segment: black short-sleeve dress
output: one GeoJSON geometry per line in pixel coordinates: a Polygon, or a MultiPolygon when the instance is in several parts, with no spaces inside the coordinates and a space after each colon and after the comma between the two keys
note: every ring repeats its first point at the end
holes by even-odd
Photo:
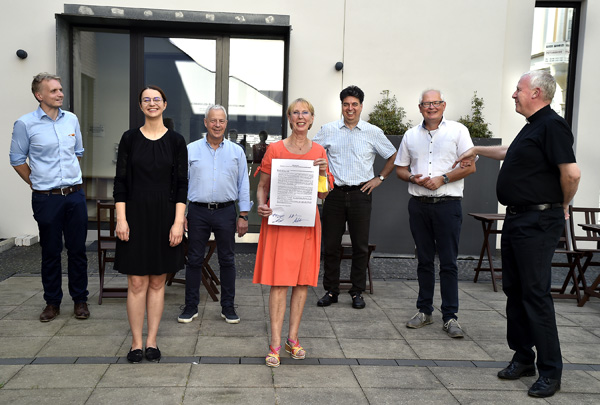
{"type": "Polygon", "coordinates": [[[175,206],[177,202],[185,203],[185,196],[187,192],[187,150],[183,136],[170,130],[158,140],[151,140],[145,137],[138,128],[126,132],[120,141],[117,163],[117,174],[115,178],[114,193],[115,202],[126,202],[126,217],[130,230],[129,242],[117,241],[114,268],[121,273],[132,275],[157,275],[176,272],[184,267],[184,254],[182,243],[175,247],[169,247],[169,234],[175,218],[175,206]]]}

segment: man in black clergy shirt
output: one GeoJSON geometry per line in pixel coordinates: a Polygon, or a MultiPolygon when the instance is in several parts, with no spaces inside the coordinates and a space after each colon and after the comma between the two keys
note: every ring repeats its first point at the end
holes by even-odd
{"type": "Polygon", "coordinates": [[[497,195],[500,203],[507,206],[501,244],[503,283],[503,290],[507,297],[507,338],[509,346],[515,352],[509,365],[498,373],[498,378],[512,380],[535,375],[535,353],[532,346],[536,347],[539,377],[527,393],[535,397],[550,397],[561,387],[562,360],[551,290],[551,264],[553,255],[568,215],[568,206],[577,191],[580,175],[572,147],[574,138],[567,122],[549,107],[557,85],[554,79],[547,71],[531,71],[522,76],[512,97],[515,101],[516,111],[526,117],[527,122],[510,146],[474,147],[459,157],[456,164],[469,165],[477,154],[504,161],[497,180],[497,195]]]}

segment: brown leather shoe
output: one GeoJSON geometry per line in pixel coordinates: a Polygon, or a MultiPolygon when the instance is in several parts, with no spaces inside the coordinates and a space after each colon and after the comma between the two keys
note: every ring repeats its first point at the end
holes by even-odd
{"type": "Polygon", "coordinates": [[[79,302],[74,304],[74,312],[75,318],[80,319],[88,319],[90,315],[87,304],[86,302],[79,302]]]}
{"type": "Polygon", "coordinates": [[[57,306],[48,304],[41,313],[39,318],[41,322],[47,322],[51,321],[57,317],[60,313],[60,308],[57,306]]]}

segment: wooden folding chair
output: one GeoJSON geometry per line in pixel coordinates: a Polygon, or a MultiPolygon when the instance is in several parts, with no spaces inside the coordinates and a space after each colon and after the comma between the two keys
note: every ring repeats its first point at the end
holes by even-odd
{"type": "Polygon", "coordinates": [[[554,254],[566,255],[567,262],[554,260],[552,263],[552,269],[557,268],[567,268],[568,272],[561,287],[551,287],[552,297],[561,299],[566,298],[576,299],[578,305],[582,298],[581,293],[580,282],[582,274],[581,258],[583,257],[583,253],[576,251],[573,244],[574,243],[572,222],[570,219],[565,221],[564,229],[554,254]],[[569,286],[571,287],[567,293],[569,286]]]}
{"type": "Polygon", "coordinates": [[[98,248],[99,280],[100,289],[99,292],[98,304],[101,305],[103,298],[127,298],[127,287],[112,287],[108,288],[104,287],[106,263],[110,262],[115,263],[114,254],[116,247],[116,239],[115,230],[116,226],[115,207],[115,203],[102,202],[98,199],[97,204],[97,220],[98,238],[97,242],[98,248]],[[103,222],[102,218],[107,217],[109,226],[108,235],[102,229],[103,222]]]}
{"type": "Polygon", "coordinates": [[[569,211],[571,219],[571,229],[573,236],[573,249],[581,253],[585,259],[581,271],[580,281],[584,292],[582,299],[578,302],[578,306],[583,306],[588,300],[590,296],[599,296],[597,290],[600,283],[600,274],[588,288],[585,278],[585,272],[589,266],[600,266],[600,261],[593,261],[593,257],[595,253],[600,253],[600,236],[597,232],[589,230],[584,230],[578,233],[575,225],[594,224],[598,224],[598,218],[600,215],[600,208],[574,207],[570,206],[569,211]]]}

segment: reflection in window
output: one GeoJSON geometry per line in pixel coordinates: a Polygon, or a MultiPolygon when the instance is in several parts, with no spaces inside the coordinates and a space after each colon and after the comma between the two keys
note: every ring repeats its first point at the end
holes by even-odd
{"type": "Polygon", "coordinates": [[[571,44],[574,12],[574,8],[557,8],[535,7],[531,57],[531,70],[549,70],[557,82],[557,88],[551,106],[556,112],[565,117],[569,67],[570,48],[571,44]]]}

